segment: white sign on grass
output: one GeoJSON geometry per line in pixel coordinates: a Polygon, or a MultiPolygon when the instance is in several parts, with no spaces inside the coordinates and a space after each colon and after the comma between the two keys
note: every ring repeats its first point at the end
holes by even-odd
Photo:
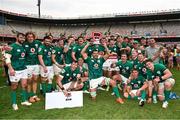
{"type": "Polygon", "coordinates": [[[83,105],[83,92],[81,91],[74,91],[70,92],[71,94],[71,96],[67,97],[61,92],[58,92],[46,93],[45,104],[45,109],[48,110],[46,109],[62,108],[69,108],[78,107],[82,107],[83,105]]]}

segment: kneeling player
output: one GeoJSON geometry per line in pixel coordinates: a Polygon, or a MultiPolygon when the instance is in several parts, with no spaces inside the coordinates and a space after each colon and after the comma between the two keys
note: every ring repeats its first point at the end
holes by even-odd
{"type": "Polygon", "coordinates": [[[163,102],[162,108],[167,108],[168,106],[169,95],[171,90],[175,83],[175,81],[172,77],[172,73],[162,64],[154,64],[151,59],[147,59],[145,62],[147,67],[149,70],[147,74],[147,76],[148,80],[152,80],[158,87],[158,95],[157,95],[160,101],[164,101],[163,102]]]}
{"type": "Polygon", "coordinates": [[[71,66],[68,66],[64,68],[61,72],[59,76],[59,79],[56,80],[57,84],[59,87],[63,92],[65,96],[68,96],[68,91],[78,90],[82,89],[83,85],[83,82],[81,81],[81,77],[79,69],[77,68],[77,64],[76,62],[72,62],[71,66]]]}
{"type": "Polygon", "coordinates": [[[139,73],[137,69],[133,69],[131,74],[130,81],[128,84],[127,89],[126,87],[126,92],[124,93],[124,97],[129,98],[141,97],[141,101],[140,99],[139,104],[141,106],[143,106],[146,98],[146,93],[145,89],[149,86],[148,85],[145,79],[146,78],[144,78],[141,76],[139,76],[139,73]]]}

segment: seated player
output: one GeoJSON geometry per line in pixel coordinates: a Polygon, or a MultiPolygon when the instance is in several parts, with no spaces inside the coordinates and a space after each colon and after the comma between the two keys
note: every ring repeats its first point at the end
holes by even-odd
{"type": "Polygon", "coordinates": [[[129,61],[127,59],[127,55],[124,53],[122,53],[121,56],[121,60],[118,61],[118,62],[111,64],[111,66],[112,68],[119,67],[120,71],[120,73],[116,75],[113,76],[113,80],[121,84],[121,82],[124,86],[124,89],[126,87],[128,79],[129,79],[131,71],[133,68],[133,64],[129,61]]]}
{"type": "Polygon", "coordinates": [[[131,75],[132,76],[128,79],[130,80],[126,89],[126,93],[125,91],[124,96],[126,98],[130,98],[141,97],[140,102],[139,100],[139,105],[142,106],[143,106],[146,99],[146,93],[145,89],[149,86],[148,85],[145,79],[146,78],[144,78],[141,76],[139,76],[139,73],[137,69],[133,69],[131,75]]]}
{"type": "Polygon", "coordinates": [[[79,58],[78,61],[78,68],[80,71],[81,76],[81,80],[84,84],[83,89],[83,93],[89,93],[89,83],[88,74],[88,70],[85,66],[83,58],[79,58]]]}

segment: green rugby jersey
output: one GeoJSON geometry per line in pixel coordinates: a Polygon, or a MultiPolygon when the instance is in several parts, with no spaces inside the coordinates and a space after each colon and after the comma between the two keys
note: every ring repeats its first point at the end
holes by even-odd
{"type": "Polygon", "coordinates": [[[82,77],[84,77],[84,73],[89,71],[84,67],[82,66],[83,67],[78,66],[78,68],[82,77]]]}
{"type": "Polygon", "coordinates": [[[105,50],[104,46],[103,46],[100,44],[94,44],[93,46],[93,50],[95,50],[101,52],[105,52],[105,50]]]}
{"type": "Polygon", "coordinates": [[[77,60],[80,58],[82,58],[81,52],[85,45],[85,44],[80,45],[78,44],[74,46],[72,51],[75,52],[75,56],[77,60]]]}
{"type": "MultiPolygon", "coordinates": [[[[164,72],[167,68],[162,64],[156,63],[158,64],[154,64],[154,71],[152,71],[148,69],[147,75],[147,79],[150,80],[152,80],[156,78],[156,77],[160,77],[161,78],[164,74],[164,72]]],[[[171,75],[171,77],[172,77],[172,76],[171,75]]]]}
{"type": "Polygon", "coordinates": [[[126,63],[122,63],[121,59],[120,62],[119,60],[116,64],[117,68],[118,66],[120,70],[120,75],[121,73],[124,77],[129,78],[132,68],[133,70],[133,65],[130,61],[126,61],[126,63]]]}
{"type": "Polygon", "coordinates": [[[63,57],[64,53],[63,52],[63,48],[61,47],[53,47],[52,54],[56,55],[55,56],[55,59],[57,63],[61,65],[64,64],[63,57]]]}
{"type": "Polygon", "coordinates": [[[147,71],[146,64],[144,62],[140,62],[138,61],[136,69],[138,70],[139,74],[140,75],[144,77],[146,80],[147,78],[147,71]]]}
{"type": "Polygon", "coordinates": [[[26,69],[26,57],[25,59],[26,55],[26,52],[23,46],[19,44],[15,43],[14,43],[10,45],[12,48],[12,50],[11,51],[7,51],[7,53],[11,55],[11,64],[13,68],[13,69],[17,71],[26,69]]]}
{"type": "Polygon", "coordinates": [[[62,83],[63,85],[72,81],[76,81],[77,79],[77,75],[81,73],[80,72],[78,68],[77,68],[73,71],[72,72],[71,66],[69,66],[65,67],[61,72],[60,75],[63,76],[62,83]]]}
{"type": "Polygon", "coordinates": [[[110,51],[111,54],[113,52],[118,54],[119,52],[119,47],[116,45],[112,46],[114,47],[108,46],[108,48],[110,51]]]}
{"type": "Polygon", "coordinates": [[[104,57],[103,59],[102,57],[97,59],[88,57],[89,58],[85,59],[85,61],[88,65],[89,77],[91,79],[95,79],[103,76],[103,69],[102,71],[103,64],[105,61],[104,57]]]}
{"type": "Polygon", "coordinates": [[[42,56],[45,66],[52,66],[52,56],[51,58],[52,52],[52,47],[50,46],[42,45],[39,47],[38,54],[38,55],[42,55],[42,56]]]}
{"type": "Polygon", "coordinates": [[[137,68],[138,60],[138,58],[134,59],[136,60],[131,60],[129,61],[133,64],[133,68],[137,68]]]}
{"type": "Polygon", "coordinates": [[[132,90],[137,90],[141,88],[144,84],[145,80],[146,82],[145,78],[141,77],[143,76],[139,76],[135,79],[131,80],[131,82],[127,84],[129,85],[127,86],[131,86],[132,90]]]}
{"type": "Polygon", "coordinates": [[[40,41],[36,40],[35,40],[31,43],[27,41],[23,43],[23,46],[26,51],[26,64],[29,65],[35,65],[39,64],[38,55],[38,50],[41,45],[42,45],[40,41]]]}
{"type": "Polygon", "coordinates": [[[69,47],[68,51],[65,53],[64,54],[65,63],[67,64],[71,64],[73,60],[71,56],[72,52],[72,50],[75,44],[71,44],[69,47]]]}
{"type": "Polygon", "coordinates": [[[88,46],[88,48],[86,50],[87,55],[91,57],[93,50],[93,45],[92,45],[88,46]]]}

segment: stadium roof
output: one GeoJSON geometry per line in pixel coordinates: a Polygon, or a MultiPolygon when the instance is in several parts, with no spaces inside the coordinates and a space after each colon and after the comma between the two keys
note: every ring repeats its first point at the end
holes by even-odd
{"type": "Polygon", "coordinates": [[[104,23],[121,22],[141,22],[148,22],[165,21],[180,21],[180,11],[171,11],[158,13],[144,14],[137,14],[121,15],[115,15],[110,17],[92,18],[87,18],[69,19],[53,19],[37,18],[29,17],[26,15],[9,12],[1,10],[0,11],[0,15],[4,16],[7,20],[24,21],[28,22],[45,23],[50,24],[48,23],[55,24],[85,24],[100,23],[104,23]]]}

